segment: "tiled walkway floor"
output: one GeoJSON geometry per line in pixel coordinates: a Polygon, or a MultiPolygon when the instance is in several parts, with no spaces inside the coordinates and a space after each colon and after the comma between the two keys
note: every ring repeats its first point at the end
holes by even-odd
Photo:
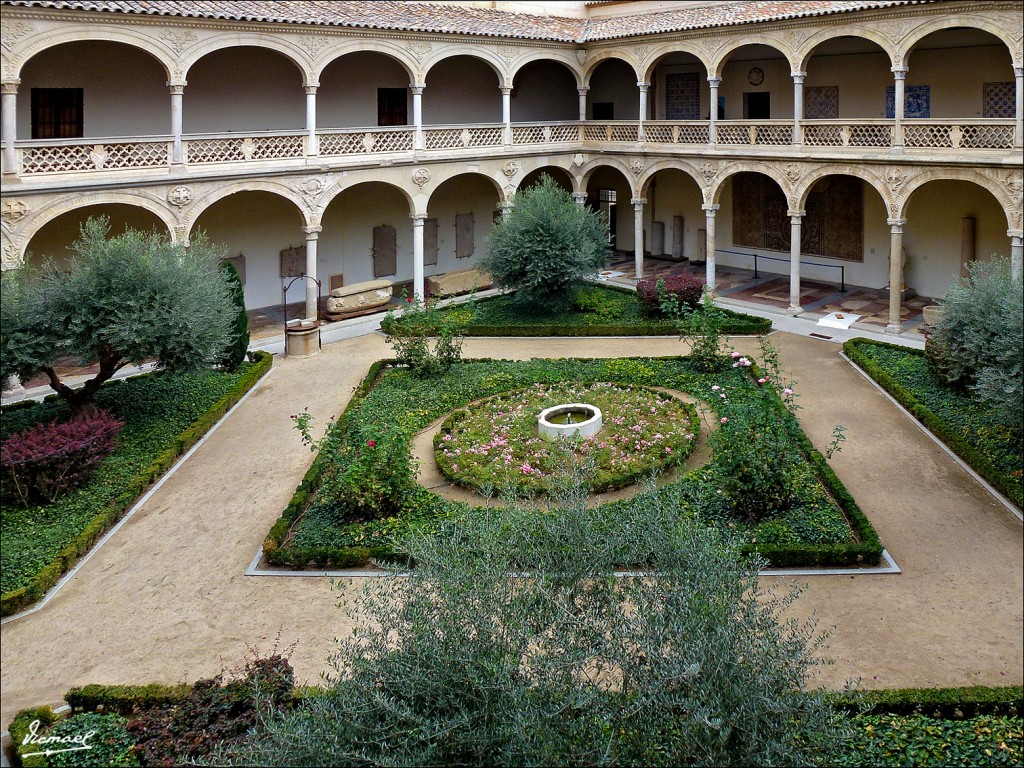
{"type": "MultiPolygon", "coordinates": [[[[859,322],[884,327],[888,324],[889,301],[887,296],[881,296],[873,289],[849,286],[842,292],[839,285],[805,279],[801,284],[801,305],[805,312],[824,315],[834,312],[845,312],[861,315],[859,322]]],[[[757,278],[751,270],[719,265],[715,271],[719,296],[778,308],[787,308],[789,304],[789,279],[787,275],[761,273],[757,278]]],[[[673,274],[686,273],[704,275],[705,265],[648,258],[644,262],[644,277],[662,277],[673,274]]],[[[905,330],[913,329],[923,323],[922,307],[935,302],[927,297],[917,297],[903,302],[901,308],[901,322],[905,330]]],[[[636,275],[633,255],[617,252],[609,264],[609,268],[626,273],[612,282],[636,284],[636,275]]]]}

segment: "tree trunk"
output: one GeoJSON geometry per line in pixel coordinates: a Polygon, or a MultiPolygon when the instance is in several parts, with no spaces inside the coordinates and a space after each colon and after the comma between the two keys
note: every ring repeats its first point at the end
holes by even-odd
{"type": "Polygon", "coordinates": [[[124,365],[124,361],[113,349],[105,345],[99,359],[100,369],[96,376],[88,381],[80,388],[74,389],[63,383],[52,367],[42,370],[47,374],[51,388],[68,403],[72,418],[84,415],[94,415],[98,409],[94,403],[93,399],[100,386],[108,380],[124,365]]]}

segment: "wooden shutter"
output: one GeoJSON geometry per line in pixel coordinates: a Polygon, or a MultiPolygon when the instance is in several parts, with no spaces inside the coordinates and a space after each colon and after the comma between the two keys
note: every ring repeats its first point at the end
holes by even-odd
{"type": "Polygon", "coordinates": [[[384,225],[373,228],[373,248],[372,252],[374,268],[374,277],[379,278],[396,275],[397,262],[397,237],[395,228],[390,225],[384,225]]]}

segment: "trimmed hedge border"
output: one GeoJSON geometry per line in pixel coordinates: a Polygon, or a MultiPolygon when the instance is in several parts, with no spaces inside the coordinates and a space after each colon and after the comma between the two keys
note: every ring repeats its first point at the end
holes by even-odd
{"type": "Polygon", "coordinates": [[[885,342],[880,342],[858,337],[844,343],[843,350],[852,361],[891,395],[919,421],[988,482],[1020,508],[1024,508],[1024,491],[1011,483],[1004,473],[997,468],[984,453],[976,449],[967,438],[959,434],[917,398],[915,394],[901,384],[861,349],[862,345],[872,345],[885,348],[893,348],[914,356],[925,357],[924,351],[885,342]]]}
{"type": "MultiPolygon", "coordinates": [[[[920,714],[941,720],[961,720],[979,716],[1004,716],[1019,717],[1024,708],[1024,688],[1019,686],[987,687],[923,688],[870,690],[829,694],[828,701],[833,708],[851,714],[888,714],[905,715],[920,714]]],[[[154,684],[137,686],[92,684],[72,689],[64,696],[72,711],[58,715],[48,706],[23,710],[17,714],[10,725],[13,765],[25,768],[44,768],[47,764],[43,755],[22,759],[22,752],[38,751],[38,746],[21,744],[32,721],[39,720],[42,729],[64,718],[80,712],[104,711],[129,716],[141,709],[177,703],[188,697],[191,686],[154,684]]],[[[296,687],[294,695],[299,699],[313,695],[321,689],[315,686],[296,687]]]]}
{"type": "MultiPolygon", "coordinates": [[[[532,324],[528,323],[478,324],[471,324],[464,329],[463,335],[469,337],[533,337],[642,336],[679,336],[678,329],[673,322],[655,319],[643,324],[636,325],[611,323],[604,325],[573,325],[554,322],[532,324]]],[[[717,307],[727,317],[721,333],[728,335],[761,335],[771,331],[772,321],[767,318],[761,318],[727,309],[717,307]]],[[[598,287],[615,292],[635,295],[635,291],[622,286],[594,283],[598,287]]],[[[489,297],[479,302],[491,301],[501,297],[489,297]]],[[[461,305],[452,305],[452,309],[458,309],[461,305]]]]}
{"type": "MultiPolygon", "coordinates": [[[[133,503],[176,462],[179,457],[186,452],[270,370],[273,356],[259,350],[253,354],[253,365],[217,403],[176,438],[109,504],[97,512],[84,529],[25,585],[0,595],[0,616],[12,615],[38,602],[115,523],[120,520],[133,503]]],[[[34,402],[27,405],[15,404],[14,407],[30,407],[34,402]]]]}
{"type": "Polygon", "coordinates": [[[935,718],[956,720],[985,715],[1019,716],[1024,709],[1024,687],[1018,686],[992,687],[977,686],[946,688],[923,688],[866,690],[838,694],[828,697],[832,706],[852,713],[909,715],[920,714],[935,718]]]}
{"type": "MultiPolygon", "coordinates": [[[[880,538],[868,519],[835,473],[799,427],[798,422],[775,392],[774,400],[782,418],[786,419],[818,479],[836,502],[859,541],[843,545],[743,545],[742,550],[745,554],[760,553],[772,567],[852,567],[877,565],[881,559],[883,548],[880,538]]],[[[263,552],[269,564],[299,570],[309,567],[345,569],[366,566],[371,560],[405,562],[406,558],[389,547],[344,547],[286,546],[285,543],[316,492],[328,461],[326,456],[318,454],[281,516],[269,531],[264,543],[263,552]]],[[[398,363],[391,358],[375,362],[357,388],[351,400],[335,424],[334,429],[347,429],[353,408],[357,407],[377,382],[384,367],[398,363]]],[[[756,366],[751,366],[749,373],[755,379],[761,374],[756,366]]],[[[463,362],[490,362],[485,357],[463,362]]]]}

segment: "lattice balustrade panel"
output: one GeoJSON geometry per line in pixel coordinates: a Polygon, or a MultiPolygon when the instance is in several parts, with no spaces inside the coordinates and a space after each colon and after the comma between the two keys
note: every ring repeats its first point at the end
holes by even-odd
{"type": "Polygon", "coordinates": [[[887,147],[892,145],[892,126],[885,124],[804,124],[802,126],[804,144],[808,146],[820,146],[839,147],[843,146],[864,147],[887,147]]]}
{"type": "Polygon", "coordinates": [[[904,145],[909,148],[951,148],[953,145],[950,138],[950,125],[904,125],[904,145]]]}
{"type": "Polygon", "coordinates": [[[1013,125],[963,125],[962,130],[962,136],[960,146],[969,148],[986,149],[1011,149],[1013,145],[1013,125]]]}
{"type": "Polygon", "coordinates": [[[611,136],[611,126],[602,124],[588,123],[583,125],[583,139],[586,141],[605,141],[607,136],[611,136]]]}
{"type": "Polygon", "coordinates": [[[612,125],[611,141],[638,142],[639,130],[637,124],[627,124],[625,125],[612,125]]]}
{"type": "Polygon", "coordinates": [[[717,141],[720,144],[733,145],[748,145],[753,143],[750,132],[747,126],[742,126],[730,125],[728,126],[720,125],[716,127],[717,141]]]}
{"type": "Polygon", "coordinates": [[[258,160],[281,159],[300,158],[305,156],[304,136],[300,135],[288,135],[259,137],[253,138],[254,150],[251,155],[251,159],[258,160]]]}
{"type": "Polygon", "coordinates": [[[414,137],[414,129],[406,129],[408,130],[384,131],[376,132],[372,134],[375,139],[372,152],[387,152],[410,151],[413,149],[414,137]]]}
{"type": "Polygon", "coordinates": [[[184,142],[185,152],[185,159],[188,164],[195,164],[237,161],[245,161],[245,156],[242,149],[243,140],[239,138],[232,138],[228,139],[200,139],[188,140],[184,142]]]}
{"type": "Polygon", "coordinates": [[[792,143],[792,126],[784,125],[762,125],[756,127],[756,137],[754,143],[761,145],[779,146],[784,145],[788,145],[792,143]]]}
{"type": "Polygon", "coordinates": [[[545,138],[544,127],[540,126],[513,126],[512,133],[513,144],[532,144],[545,143],[551,139],[545,138]]]}
{"type": "Polygon", "coordinates": [[[679,132],[678,143],[685,144],[707,144],[709,141],[709,126],[706,124],[683,124],[679,126],[679,132]]]}
{"type": "Polygon", "coordinates": [[[503,144],[503,127],[473,128],[458,128],[428,129],[424,131],[426,149],[455,149],[475,147],[499,146],[503,144]]]}
{"type": "Polygon", "coordinates": [[[672,125],[658,124],[645,124],[645,141],[655,143],[675,143],[672,125]]]}
{"type": "Polygon", "coordinates": [[[103,165],[103,169],[158,167],[168,165],[170,160],[168,143],[164,141],[159,142],[146,142],[114,144],[105,146],[107,156],[103,165]]]}
{"type": "Polygon", "coordinates": [[[90,157],[93,148],[89,145],[77,145],[73,146],[54,146],[28,147],[23,150],[22,157],[22,175],[53,173],[73,171],[91,170],[95,169],[95,164],[90,157]]]}
{"type": "Polygon", "coordinates": [[[550,137],[547,141],[562,143],[579,141],[580,137],[579,125],[557,125],[555,126],[549,126],[550,130],[550,137]]]}
{"type": "Polygon", "coordinates": [[[323,156],[367,153],[365,138],[374,135],[361,131],[350,133],[335,133],[318,135],[319,154],[323,156]]]}

